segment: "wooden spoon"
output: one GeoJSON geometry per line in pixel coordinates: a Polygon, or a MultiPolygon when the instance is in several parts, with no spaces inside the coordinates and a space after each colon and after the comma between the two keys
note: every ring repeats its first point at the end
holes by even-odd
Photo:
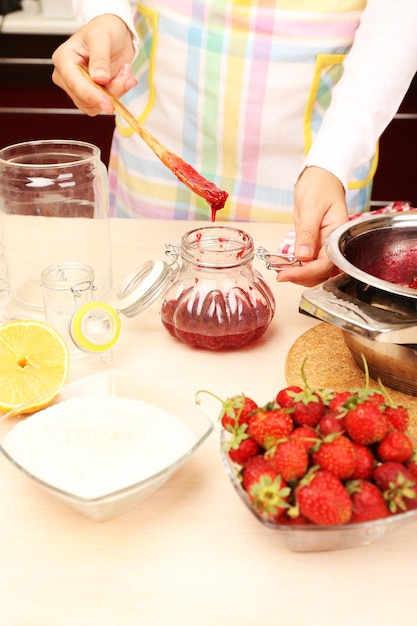
{"type": "Polygon", "coordinates": [[[145,142],[168,169],[170,169],[179,180],[195,193],[207,201],[211,208],[211,216],[213,222],[216,216],[216,212],[224,207],[228,193],[219,189],[216,185],[205,178],[200,174],[190,165],[184,161],[178,156],[171,152],[152,135],[106,87],[98,84],[92,79],[85,66],[80,65],[79,67],[84,76],[97,88],[106,94],[111,100],[115,110],[127,123],[145,142]]]}

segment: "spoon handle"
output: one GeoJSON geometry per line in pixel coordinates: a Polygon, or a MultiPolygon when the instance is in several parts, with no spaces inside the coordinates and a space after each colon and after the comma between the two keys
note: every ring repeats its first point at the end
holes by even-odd
{"type": "Polygon", "coordinates": [[[81,65],[79,67],[84,76],[98,89],[107,95],[111,100],[115,110],[126,122],[145,142],[160,159],[163,160],[163,154],[169,151],[149,132],[113,94],[104,86],[97,84],[91,77],[86,67],[81,65]]]}
{"type": "Polygon", "coordinates": [[[170,169],[176,177],[192,191],[207,201],[211,208],[212,212],[212,221],[214,221],[216,211],[224,207],[228,193],[219,189],[214,183],[206,179],[191,166],[175,154],[171,152],[151,134],[107,88],[94,82],[85,66],[79,65],[79,67],[84,76],[98,89],[105,93],[111,100],[116,111],[127,123],[145,142],[168,169],[170,169]]]}

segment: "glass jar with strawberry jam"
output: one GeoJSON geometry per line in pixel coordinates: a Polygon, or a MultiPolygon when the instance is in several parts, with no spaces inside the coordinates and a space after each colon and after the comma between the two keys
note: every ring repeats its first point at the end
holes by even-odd
{"type": "Polygon", "coordinates": [[[275,302],[272,292],[260,274],[252,266],[255,251],[252,236],[237,228],[211,226],[188,231],[183,237],[179,249],[168,247],[167,253],[173,256],[179,255],[181,259],[180,269],[175,279],[163,295],[161,309],[161,318],[164,326],[172,336],[191,346],[215,350],[240,348],[262,336],[270,324],[275,312],[275,302]]]}
{"type": "Polygon", "coordinates": [[[213,350],[229,350],[238,349],[258,339],[265,333],[275,313],[275,300],[270,288],[261,275],[252,265],[255,256],[266,262],[267,268],[277,271],[296,260],[286,254],[271,254],[262,247],[255,248],[252,236],[240,229],[222,226],[209,226],[192,230],[184,234],[180,245],[166,244],[165,252],[171,259],[171,263],[147,261],[126,278],[118,292],[117,311],[127,317],[137,316],[159,298],[161,302],[160,313],[163,325],[170,334],[189,346],[213,350]]]}

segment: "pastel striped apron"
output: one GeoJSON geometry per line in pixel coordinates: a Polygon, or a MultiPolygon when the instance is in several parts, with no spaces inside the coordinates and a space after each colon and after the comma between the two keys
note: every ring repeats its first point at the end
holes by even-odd
{"type": "MultiPolygon", "coordinates": [[[[177,154],[230,195],[225,208],[217,213],[217,220],[291,221],[293,208],[293,186],[305,156],[330,102],[332,88],[342,75],[344,55],[349,51],[366,0],[321,0],[315,3],[307,0],[229,0],[146,0],[137,4],[136,26],[141,42],[139,54],[133,66],[139,85],[124,97],[124,103],[168,149],[177,154]],[[310,4],[320,4],[320,11],[310,9],[310,4]]],[[[206,202],[183,185],[153,154],[147,145],[118,118],[109,169],[112,213],[118,216],[188,219],[210,219],[210,211],[206,202]]],[[[368,207],[376,158],[352,173],[348,194],[350,212],[361,212],[368,207]]]]}

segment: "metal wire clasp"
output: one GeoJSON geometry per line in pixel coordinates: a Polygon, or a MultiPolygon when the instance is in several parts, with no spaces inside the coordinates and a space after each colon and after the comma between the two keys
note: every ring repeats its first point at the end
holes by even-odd
{"type": "Polygon", "coordinates": [[[175,261],[177,261],[178,258],[180,254],[180,247],[178,244],[166,243],[165,246],[165,254],[175,261]]]}
{"type": "Polygon", "coordinates": [[[281,253],[271,253],[261,246],[260,246],[255,249],[255,256],[261,260],[265,262],[267,269],[271,269],[278,272],[287,267],[295,265],[301,266],[303,264],[293,255],[281,253]]]}

